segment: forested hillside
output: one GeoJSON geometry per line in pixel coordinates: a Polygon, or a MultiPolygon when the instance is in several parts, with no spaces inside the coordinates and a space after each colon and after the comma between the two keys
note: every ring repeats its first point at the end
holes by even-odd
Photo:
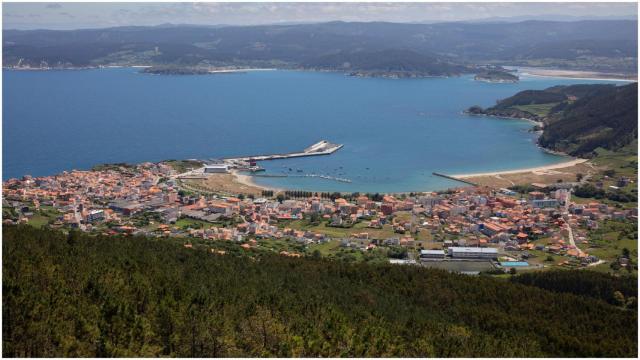
{"type": "Polygon", "coordinates": [[[557,112],[557,116],[552,116],[539,142],[542,146],[570,153],[574,155],[587,155],[599,147],[615,150],[624,146],[637,139],[638,123],[638,97],[637,82],[629,85],[611,88],[586,95],[567,105],[557,112]]]}
{"type": "Polygon", "coordinates": [[[637,278],[633,276],[614,276],[607,274],[589,271],[573,271],[555,270],[557,271],[535,272],[528,272],[511,278],[511,282],[534,286],[555,292],[562,293],[570,293],[602,300],[614,305],[630,308],[636,308],[638,292],[637,283],[637,278]]]}
{"type": "Polygon", "coordinates": [[[348,71],[356,71],[363,75],[375,75],[378,73],[384,73],[399,77],[414,76],[425,76],[456,75],[471,70],[462,66],[454,65],[444,61],[435,56],[422,54],[408,50],[385,50],[381,51],[342,51],[337,53],[319,57],[303,64],[306,68],[324,69],[348,71]]]}
{"type": "Polygon", "coordinates": [[[295,259],[248,251],[243,255],[219,255],[197,248],[183,248],[181,240],[132,237],[97,237],[75,232],[69,234],[23,226],[3,226],[3,355],[11,357],[91,356],[96,357],[125,356],[298,356],[302,357],[339,356],[539,357],[637,357],[637,308],[626,309],[587,297],[558,293],[484,276],[473,277],[409,266],[355,264],[308,258],[295,259]]]}
{"type": "Polygon", "coordinates": [[[498,101],[496,105],[485,109],[475,106],[468,109],[467,113],[517,118],[526,118],[544,123],[544,132],[538,140],[540,145],[553,150],[565,152],[577,156],[591,156],[593,151],[600,147],[610,150],[617,150],[637,139],[638,119],[637,83],[622,86],[601,84],[556,86],[541,90],[525,90],[505,99],[498,101]]]}
{"type": "MultiPolygon", "coordinates": [[[[327,57],[342,57],[353,52],[363,54],[389,50],[398,51],[408,50],[426,56],[436,56],[439,62],[459,65],[495,62],[510,65],[522,65],[588,69],[597,71],[635,73],[637,66],[637,22],[630,20],[597,21],[526,21],[515,23],[466,23],[412,24],[377,22],[334,22],[313,24],[248,26],[208,26],[168,25],[144,27],[124,27],[65,31],[35,30],[29,31],[3,30],[3,66],[23,65],[57,67],[74,67],[108,65],[213,65],[300,66],[307,63],[320,65],[327,61],[327,57]]],[[[413,61],[417,56],[404,52],[399,60],[404,63],[413,61]]],[[[330,68],[336,65],[329,62],[330,68]]]]}

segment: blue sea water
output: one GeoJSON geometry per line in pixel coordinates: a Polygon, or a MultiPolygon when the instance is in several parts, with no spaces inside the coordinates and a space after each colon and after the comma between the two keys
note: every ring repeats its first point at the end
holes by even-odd
{"type": "Polygon", "coordinates": [[[434,171],[452,174],[516,169],[555,163],[565,159],[544,152],[535,146],[535,134],[528,132],[532,125],[526,121],[467,116],[461,112],[472,105],[486,106],[524,89],[542,89],[553,85],[597,82],[592,81],[537,77],[525,77],[518,84],[492,84],[473,81],[471,76],[449,78],[405,79],[355,78],[336,73],[269,71],[203,76],[162,76],[141,74],[133,68],[67,71],[3,71],[3,179],[29,174],[35,176],[49,175],[72,169],[87,169],[96,164],[114,162],[136,162],[194,158],[205,159],[298,151],[322,139],[345,145],[334,155],[262,162],[268,174],[320,174],[350,179],[351,183],[303,177],[254,178],[257,183],[276,187],[320,191],[398,192],[442,189],[460,184],[432,175],[434,171]]]}

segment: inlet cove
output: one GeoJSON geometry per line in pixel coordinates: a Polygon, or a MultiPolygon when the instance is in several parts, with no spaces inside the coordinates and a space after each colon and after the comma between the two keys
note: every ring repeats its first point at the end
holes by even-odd
{"type": "Polygon", "coordinates": [[[3,86],[12,90],[3,92],[3,122],[4,142],[3,178],[52,175],[66,170],[87,169],[102,163],[135,163],[173,159],[201,159],[238,158],[251,155],[292,153],[324,139],[344,146],[329,156],[300,157],[259,162],[266,175],[250,179],[257,185],[276,188],[314,191],[371,192],[401,192],[438,190],[461,185],[457,182],[432,174],[467,174],[537,167],[567,161],[566,157],[547,153],[536,145],[537,133],[530,131],[533,125],[529,121],[465,115],[462,111],[473,105],[486,107],[521,90],[582,83],[608,83],[604,81],[521,76],[519,83],[488,83],[474,80],[472,75],[446,78],[404,79],[360,78],[337,73],[275,70],[213,75],[151,75],[134,68],[52,71],[3,71],[3,86]]]}

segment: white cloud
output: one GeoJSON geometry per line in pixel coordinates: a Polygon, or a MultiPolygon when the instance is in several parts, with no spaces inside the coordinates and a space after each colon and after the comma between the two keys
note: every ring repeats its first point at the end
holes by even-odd
{"type": "Polygon", "coordinates": [[[338,20],[349,21],[378,21],[409,22],[475,20],[490,17],[539,16],[635,16],[637,11],[636,3],[436,3],[328,3],[63,3],[3,3],[3,28],[58,28],[63,29],[83,27],[99,27],[125,25],[154,25],[164,23],[186,23],[207,25],[226,24],[236,24],[241,25],[292,22],[318,22],[338,20]],[[24,20],[35,14],[39,19],[24,20]],[[63,7],[65,12],[53,11],[63,7]]]}

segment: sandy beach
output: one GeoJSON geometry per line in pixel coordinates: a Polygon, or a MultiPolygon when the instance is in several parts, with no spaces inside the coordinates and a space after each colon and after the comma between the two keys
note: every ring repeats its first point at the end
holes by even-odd
{"type": "Polygon", "coordinates": [[[209,70],[209,73],[237,73],[248,72],[269,71],[274,71],[277,69],[271,68],[245,68],[247,69],[241,68],[237,68],[239,69],[223,69],[209,70]]]}
{"type": "Polygon", "coordinates": [[[587,159],[573,159],[565,162],[538,167],[511,170],[491,172],[480,173],[466,174],[461,174],[449,175],[453,177],[465,179],[474,177],[503,175],[523,173],[532,172],[538,172],[551,170],[569,167],[584,163],[588,161],[587,159]]]}
{"type": "Polygon", "coordinates": [[[264,189],[266,189],[267,188],[256,184],[253,180],[251,176],[242,174],[236,171],[231,171],[231,173],[234,177],[237,182],[241,184],[252,187],[256,187],[264,189]]]}
{"type": "Polygon", "coordinates": [[[517,69],[521,75],[528,76],[548,77],[565,78],[600,81],[615,81],[636,82],[637,78],[622,74],[607,73],[591,72],[587,71],[565,70],[535,68],[521,67],[517,69]]]}
{"type": "Polygon", "coordinates": [[[274,188],[256,184],[253,180],[253,177],[249,175],[239,173],[239,172],[235,171],[231,171],[231,173],[234,177],[237,183],[245,185],[249,187],[261,189],[263,190],[282,191],[282,189],[274,188]]]}

